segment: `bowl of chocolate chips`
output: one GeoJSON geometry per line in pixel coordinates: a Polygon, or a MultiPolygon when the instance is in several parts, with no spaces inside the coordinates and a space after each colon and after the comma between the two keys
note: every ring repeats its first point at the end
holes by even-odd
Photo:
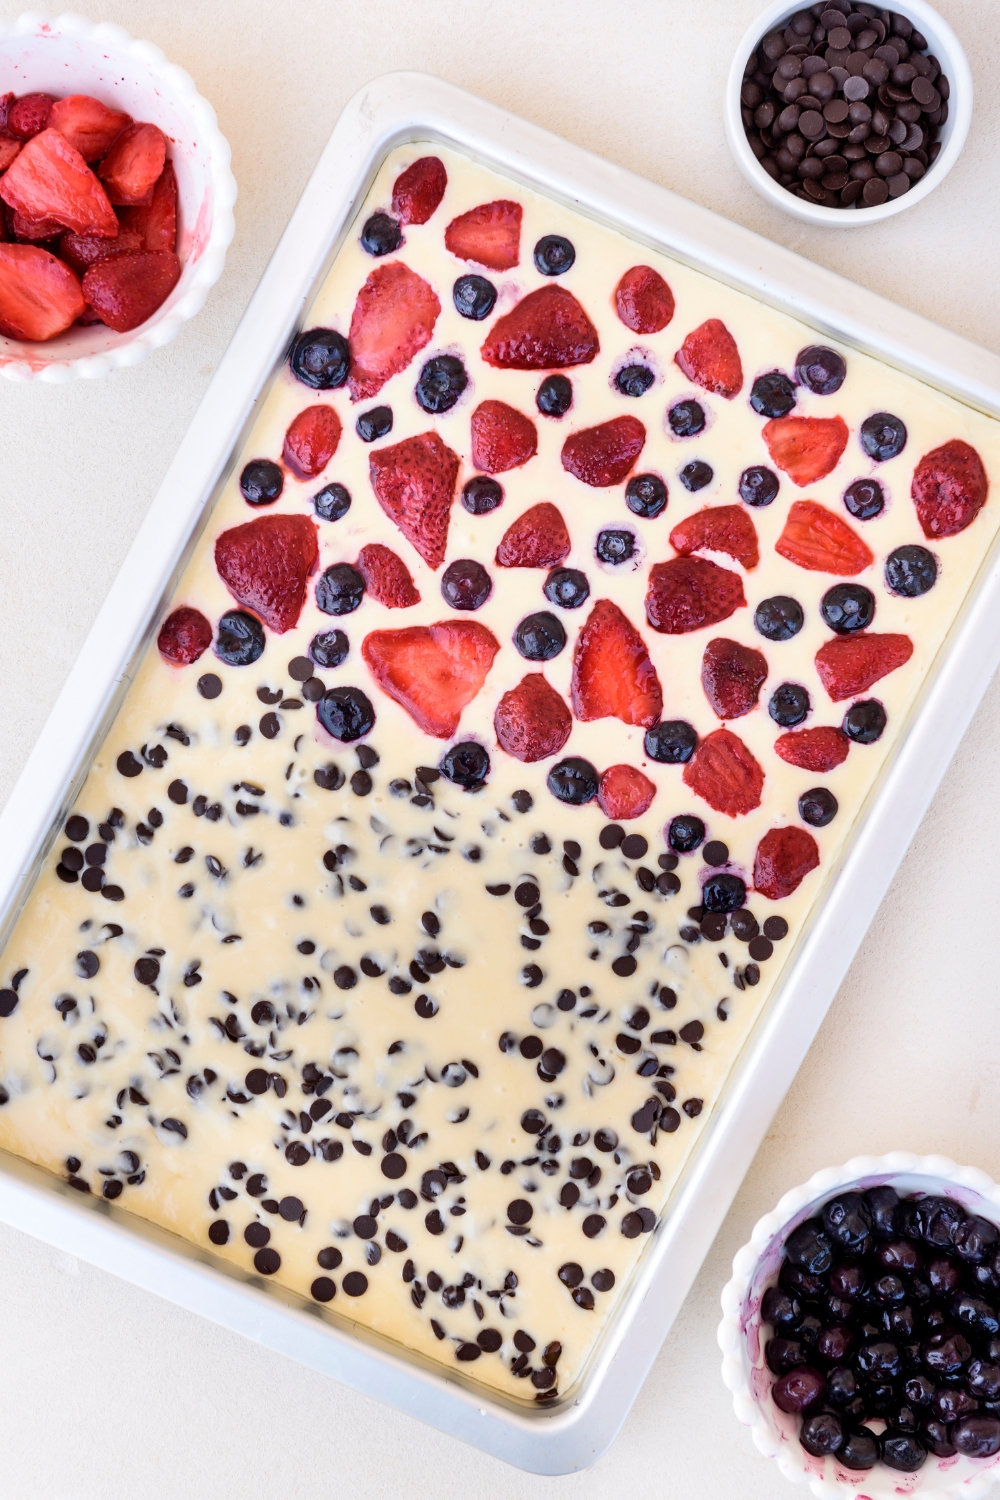
{"type": "Polygon", "coordinates": [[[733,1276],[723,1292],[719,1344],[723,1351],[723,1375],[740,1421],[749,1426],[758,1451],[775,1459],[787,1478],[808,1483],[814,1495],[832,1500],[849,1494],[879,1500],[902,1493],[942,1500],[975,1500],[1000,1478],[1000,1188],[984,1172],[945,1159],[900,1153],[855,1159],[841,1168],[823,1170],[784,1196],[734,1258],[733,1276]]]}
{"type": "Polygon", "coordinates": [[[800,219],[830,227],[850,227],[886,218],[920,201],[939,184],[957,160],[966,139],[972,112],[972,80],[965,53],[950,26],[923,0],[908,0],[905,9],[890,9],[853,0],[824,0],[796,10],[779,1],[759,16],[736,51],[727,86],[724,118],[728,142],[742,174],[769,202],[800,219]]]}

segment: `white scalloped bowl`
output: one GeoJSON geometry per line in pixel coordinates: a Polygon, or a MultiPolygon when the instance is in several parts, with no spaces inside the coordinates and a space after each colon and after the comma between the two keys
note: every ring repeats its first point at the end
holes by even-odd
{"type": "Polygon", "coordinates": [[[763,1360],[766,1335],[761,1329],[760,1308],[764,1291],[776,1281],[787,1234],[841,1190],[863,1191],[886,1182],[902,1194],[949,1196],[967,1210],[1000,1225],[1000,1187],[979,1169],[961,1167],[941,1156],[922,1157],[900,1152],[880,1157],[857,1157],[841,1167],[820,1170],[807,1183],[786,1193],[773,1212],[759,1220],[748,1243],[734,1257],[732,1278],[722,1293],[723,1316],[717,1335],[723,1354],[722,1374],[739,1420],[750,1428],[755,1446],[764,1456],[775,1459],[785,1477],[806,1484],[820,1500],[898,1500],[899,1495],[916,1496],[923,1500],[978,1500],[1000,1477],[1000,1454],[977,1460],[958,1455],[942,1460],[931,1455],[916,1474],[906,1475],[879,1464],[867,1472],[851,1472],[837,1464],[834,1456],[817,1459],[807,1454],[798,1441],[799,1418],[779,1411],[770,1394],[774,1379],[763,1360]]]}
{"type": "Polygon", "coordinates": [[[138,364],[152,351],[175,338],[182,325],[202,308],[209,290],[221,274],[234,230],[233,210],[237,189],[230,167],[230,146],[218,130],[214,109],[198,93],[191,78],[150,43],[134,40],[120,27],[67,14],[52,20],[33,11],[0,28],[0,92],[45,92],[60,96],[82,92],[163,129],[178,183],[178,252],[183,270],[177,285],[155,314],[137,329],[121,335],[102,325],[75,327],[42,344],[0,337],[0,374],[11,380],[62,383],[75,378],[97,378],[116,368],[138,364]]]}

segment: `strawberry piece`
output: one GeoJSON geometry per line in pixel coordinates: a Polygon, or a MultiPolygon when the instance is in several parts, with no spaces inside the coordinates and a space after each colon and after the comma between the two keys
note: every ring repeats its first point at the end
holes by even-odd
{"type": "Polygon", "coordinates": [[[35,93],[22,96],[14,101],[7,107],[6,128],[13,136],[22,141],[27,141],[45,130],[49,123],[55,100],[54,96],[42,93],[35,93]]]}
{"type": "Polygon", "coordinates": [[[826,477],[838,464],[848,442],[849,430],[842,417],[816,418],[786,416],[768,421],[763,428],[763,437],[772,461],[799,487],[804,487],[826,477]]]}
{"type": "Polygon", "coordinates": [[[793,826],[770,829],[759,842],[755,855],[753,880],[755,890],[769,899],[776,901],[791,895],[808,873],[820,864],[819,850],[814,838],[803,829],[793,826]]]}
{"type": "Polygon", "coordinates": [[[427,222],[442,201],[447,184],[447,173],[441,160],[436,155],[419,158],[397,178],[393,187],[391,207],[394,216],[401,225],[421,225],[427,222]]]}
{"type": "Polygon", "coordinates": [[[768,664],[762,652],[725,638],[716,638],[708,644],[703,657],[701,678],[706,697],[717,716],[724,720],[743,716],[757,706],[760,689],[768,674],[768,664]]]}
{"type": "Polygon", "coordinates": [[[79,281],[71,269],[48,251],[29,245],[0,244],[0,333],[11,338],[43,342],[64,331],[85,311],[86,305],[79,281]]]}
{"type": "Polygon", "coordinates": [[[713,732],[700,741],[692,757],[685,766],[682,776],[684,783],[716,811],[732,817],[746,815],[760,805],[765,773],[745,744],[730,730],[723,728],[713,732]]]}
{"type": "Polygon", "coordinates": [[[613,716],[628,724],[651,728],[662,716],[663,696],[659,680],[642,637],[617,605],[609,600],[597,600],[578,637],[572,667],[571,698],[574,713],[579,720],[586,722],[613,716]]]}
{"type": "Polygon", "coordinates": [[[356,565],[364,580],[366,593],[377,602],[388,608],[406,608],[419,603],[421,597],[405,564],[397,554],[383,544],[371,543],[363,547],[359,553],[356,565]]]}
{"type": "Polygon", "coordinates": [[[99,314],[102,321],[117,332],[127,332],[141,325],[162,305],[180,279],[181,267],[177,255],[167,252],[141,252],[109,256],[93,264],[83,277],[83,291],[88,303],[99,314]]]}
{"type": "Polygon", "coordinates": [[[562,447],[561,460],[565,470],[591,487],[609,487],[623,482],[639,458],[645,443],[646,430],[642,422],[632,416],[624,415],[573,434],[567,438],[562,447]]]}
{"type": "Polygon", "coordinates": [[[342,431],[341,419],[330,405],[316,404],[301,411],[293,420],[286,431],[283,448],[283,461],[301,479],[315,477],[325,468],[337,449],[342,431]]]}
{"type": "Polygon", "coordinates": [[[223,532],[215,542],[215,562],[218,573],[235,600],[258,615],[275,633],[284,633],[296,626],[306,595],[307,579],[318,563],[317,529],[313,520],[301,515],[266,515],[223,532]]]}
{"type": "Polygon", "coordinates": [[[729,555],[750,571],[759,563],[759,547],[757,534],[752,520],[744,507],[739,505],[726,505],[704,509],[688,517],[675,526],[670,535],[670,543],[678,553],[685,556],[700,550],[716,551],[729,555]]]}
{"type": "Polygon", "coordinates": [[[104,190],[80,154],[56,130],[44,130],[27,142],[0,181],[0,197],[14,209],[30,220],[40,221],[50,219],[80,234],[113,237],[118,234],[118,223],[104,190]]]}
{"type": "Polygon", "coordinates": [[[497,319],[481,348],[483,360],[493,367],[526,370],[563,369],[592,362],[600,350],[598,333],[578,300],[565,288],[553,285],[540,288],[521,299],[511,311],[497,319]]]}
{"type": "Polygon", "coordinates": [[[509,200],[497,200],[476,207],[452,220],[445,230],[445,245],[450,252],[459,258],[474,262],[494,271],[508,270],[518,265],[522,210],[520,203],[509,200]]]}
{"type": "Polygon", "coordinates": [[[174,665],[189,665],[196,661],[212,643],[213,633],[211,624],[201,612],[189,606],[182,606],[172,612],[163,623],[157,638],[157,646],[161,655],[174,665]]]}
{"type": "Polygon", "coordinates": [[[853,576],[870,567],[874,560],[873,553],[848,524],[832,511],[814,501],[798,501],[791,504],[781,536],[774,546],[779,555],[804,569],[842,576],[853,576]]]}
{"type": "Polygon", "coordinates": [[[639,334],[649,334],[660,331],[671,321],[675,310],[674,297],[669,286],[660,274],[651,267],[639,264],[627,271],[622,277],[615,290],[615,306],[619,319],[631,330],[639,334]]]}
{"type": "Polygon", "coordinates": [[[122,111],[111,109],[93,97],[85,95],[71,95],[53,102],[47,125],[56,130],[89,162],[103,158],[123,129],[133,123],[131,116],[122,111]]]}
{"type": "Polygon", "coordinates": [[[15,95],[9,91],[4,93],[0,93],[0,136],[7,133],[7,124],[9,111],[15,101],[15,95]]]}
{"type": "Polygon", "coordinates": [[[109,199],[113,204],[126,205],[151,204],[155,184],[164,169],[167,143],[162,131],[152,124],[142,123],[127,126],[118,136],[98,168],[98,175],[105,184],[109,199]]]}
{"type": "Polygon", "coordinates": [[[926,538],[944,538],[958,534],[971,524],[987,499],[989,483],[981,458],[975,449],[961,439],[953,439],[922,457],[914,472],[911,493],[922,530],[926,538]]]}
{"type": "Polygon", "coordinates": [[[637,818],[647,811],[656,794],[657,787],[644,773],[627,764],[616,764],[605,770],[600,779],[598,791],[598,802],[605,816],[617,822],[637,818]]]}
{"type": "MultiPolygon", "coordinates": [[[[39,220],[30,219],[14,210],[8,210],[12,236],[16,242],[38,243],[57,238],[62,232],[63,226],[53,219],[39,220]]],[[[104,239],[102,243],[106,246],[114,246],[117,241],[104,239]]]]}
{"type": "Polygon", "coordinates": [[[739,392],[743,384],[743,372],[739,352],[735,341],[723,322],[714,318],[708,320],[688,334],[675,356],[675,362],[687,378],[712,393],[731,399],[739,392]]]}
{"type": "Polygon", "coordinates": [[[21,142],[13,138],[0,136],[0,173],[5,172],[12,163],[21,150],[21,142]]]}
{"type": "Polygon", "coordinates": [[[559,753],[566,744],[572,729],[572,716],[562,698],[540,673],[532,673],[525,676],[517,687],[504,694],[497,707],[494,719],[494,727],[500,747],[508,754],[524,763],[533,763],[559,753]]]}
{"type": "Polygon", "coordinates": [[[436,432],[428,432],[373,452],[369,460],[370,476],[373,489],[381,507],[430,567],[435,570],[441,566],[445,555],[451,509],[459,467],[459,458],[441,439],[436,432]]]}
{"type": "Polygon", "coordinates": [[[548,568],[558,566],[569,553],[571,546],[569,534],[560,512],[551,502],[540,502],[525,512],[511,524],[500,541],[495,557],[496,564],[501,567],[548,568]]]}
{"type": "Polygon", "coordinates": [[[59,252],[63,260],[82,276],[97,261],[112,255],[137,252],[143,248],[142,237],[135,231],[123,228],[115,239],[77,235],[67,230],[60,239],[59,252]]]}
{"type": "Polygon", "coordinates": [[[472,464],[477,470],[490,474],[500,473],[524,465],[537,451],[537,431],[534,423],[520,412],[500,401],[488,400],[481,403],[471,415],[471,452],[472,464]]]}
{"type": "Polygon", "coordinates": [[[438,297],[428,283],[400,261],[377,266],[359,292],[352,315],[349,336],[351,358],[350,387],[352,402],[374,396],[390,378],[403,370],[430,339],[440,310],[438,297]]]}
{"type": "Polygon", "coordinates": [[[645,607],[648,621],[655,630],[668,634],[681,634],[721,623],[746,603],[740,576],[706,559],[695,557],[678,557],[667,562],[654,564],[650,571],[645,607]]]}
{"type": "Polygon", "coordinates": [[[141,237],[141,248],[150,251],[172,251],[176,250],[178,200],[176,178],[172,164],[168,159],[160,176],[154,186],[151,204],[121,208],[117,211],[122,228],[134,231],[141,237]]]}
{"type": "Polygon", "coordinates": [[[362,655],[382,691],[404,708],[424,732],[440,739],[450,738],[458,728],[462,711],[481,689],[500,644],[486,627],[474,621],[446,621],[426,626],[413,626],[397,630],[371,632],[362,642],[362,655]]]}
{"type": "Polygon", "coordinates": [[[839,728],[825,726],[814,728],[790,731],[780,736],[775,743],[775,751],[780,758],[790,764],[815,773],[825,773],[840,765],[846,759],[851,742],[839,728]]]}
{"type": "Polygon", "coordinates": [[[833,638],[817,651],[815,661],[820,680],[832,701],[837,702],[859,695],[876,682],[903,666],[912,656],[913,646],[909,637],[902,634],[873,634],[866,632],[833,638]]]}

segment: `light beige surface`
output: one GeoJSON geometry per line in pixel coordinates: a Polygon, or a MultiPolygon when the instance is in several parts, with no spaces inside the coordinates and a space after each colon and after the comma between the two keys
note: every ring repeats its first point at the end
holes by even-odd
{"type": "MultiPolygon", "coordinates": [[[[788,1488],[736,1427],[717,1373],[717,1297],[733,1251],[784,1188],[823,1164],[861,1150],[944,1150],[996,1173],[1000,1168],[987,1082],[997,1071],[990,934],[996,915],[988,884],[995,816],[991,811],[993,692],[985,704],[618,1443],[592,1475],[552,1483],[518,1475],[262,1351],[7,1230],[0,1235],[5,1400],[0,1414],[1,1496],[201,1495],[222,1486],[233,1495],[397,1494],[534,1496],[552,1487],[568,1495],[624,1495],[649,1483],[675,1494],[779,1496],[788,1488]],[[281,1405],[281,1427],[262,1441],[260,1412],[281,1405]]],[[[996,200],[990,153],[998,110],[984,94],[992,63],[986,4],[943,6],[965,41],[983,93],[965,156],[946,185],[913,213],[861,235],[807,232],[766,208],[736,176],[722,138],[717,106],[730,53],[755,7],[739,5],[484,7],[302,5],[214,7],[198,35],[166,7],[124,6],[106,12],[186,66],[219,111],[241,187],[237,238],[223,282],[180,341],[142,368],[94,385],[52,390],[0,388],[6,464],[0,482],[6,609],[0,668],[6,706],[0,756],[5,791],[23,759],[342,103],[364,78],[402,65],[436,71],[767,233],[997,348],[1000,313],[980,303],[1000,257],[978,231],[996,200]],[[698,67],[677,63],[696,47],[698,67]]]]}

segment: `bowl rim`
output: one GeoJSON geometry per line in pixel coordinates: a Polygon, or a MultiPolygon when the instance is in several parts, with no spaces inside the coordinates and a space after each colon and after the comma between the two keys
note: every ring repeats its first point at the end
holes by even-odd
{"type": "Polygon", "coordinates": [[[25,352],[0,352],[0,376],[19,382],[36,380],[61,384],[77,378],[99,378],[114,369],[138,364],[156,349],[175,339],[182,326],[200,311],[211,288],[222,274],[227,250],[236,230],[233,212],[238,186],[231,170],[231,148],[219,128],[213,106],[199,94],[189,73],[169,61],[157,45],[133,38],[123,27],[107,22],[93,22],[78,14],[64,13],[55,18],[30,10],[8,23],[0,23],[0,43],[15,37],[31,37],[43,29],[128,56],[155,78],[164,92],[181,103],[192,116],[206,145],[212,209],[211,232],[180,298],[165,311],[159,311],[115,347],[103,351],[45,359],[45,345],[10,340],[25,352]]]}
{"type": "Polygon", "coordinates": [[[920,202],[942,182],[961,154],[970,127],[973,105],[973,79],[965,51],[950,24],[925,0],[908,0],[892,6],[924,32],[926,27],[935,33],[935,49],[951,87],[949,99],[949,136],[932,168],[905,195],[876,206],[848,211],[809,204],[777,183],[763,170],[750,148],[742,121],[740,95],[746,61],[750,53],[776,24],[807,7],[774,0],[748,28],[735,51],[725,89],[724,122],[727,141],[738,168],[749,183],[774,206],[800,220],[825,227],[856,228],[889,218],[920,202]]]}

